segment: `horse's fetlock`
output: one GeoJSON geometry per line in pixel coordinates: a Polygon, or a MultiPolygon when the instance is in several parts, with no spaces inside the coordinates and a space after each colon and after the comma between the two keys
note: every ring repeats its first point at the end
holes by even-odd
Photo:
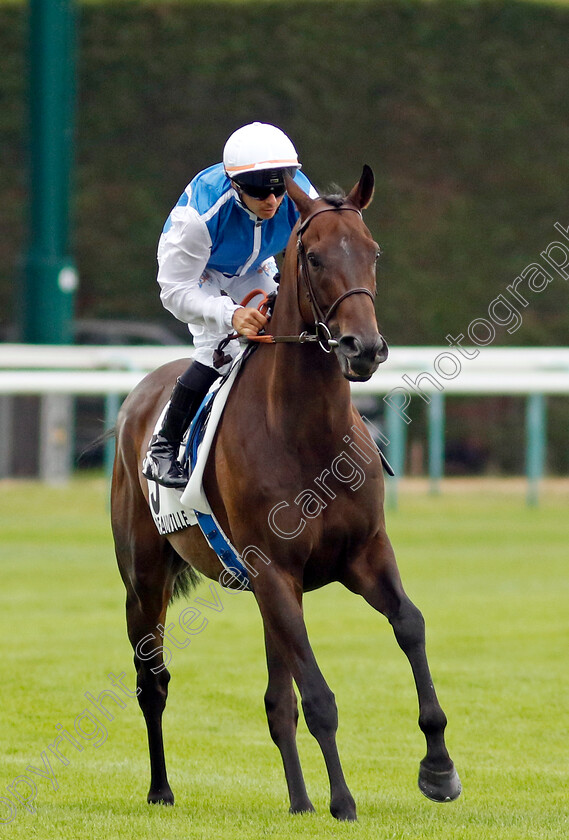
{"type": "Polygon", "coordinates": [[[430,710],[429,712],[421,714],[419,717],[419,726],[424,735],[441,733],[445,730],[447,723],[447,719],[445,714],[441,708],[430,710]]]}

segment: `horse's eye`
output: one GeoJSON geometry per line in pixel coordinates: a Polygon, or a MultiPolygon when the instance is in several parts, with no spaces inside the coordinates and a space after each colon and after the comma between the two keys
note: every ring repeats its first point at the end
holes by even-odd
{"type": "Polygon", "coordinates": [[[307,258],[312,267],[316,268],[320,268],[321,267],[321,263],[318,257],[313,253],[307,253],[307,258]]]}
{"type": "Polygon", "coordinates": [[[375,257],[375,262],[377,262],[381,256],[382,254],[381,248],[378,248],[375,257]]]}

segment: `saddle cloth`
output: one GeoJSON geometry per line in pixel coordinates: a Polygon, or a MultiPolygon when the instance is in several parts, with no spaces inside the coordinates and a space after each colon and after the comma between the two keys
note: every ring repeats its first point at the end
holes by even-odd
{"type": "MultiPolygon", "coordinates": [[[[186,489],[167,488],[147,479],[149,490],[149,505],[152,516],[159,533],[165,535],[198,524],[211,548],[216,552],[222,564],[236,580],[240,589],[251,590],[247,570],[235,548],[224,533],[209,504],[203,488],[203,475],[212,443],[230,391],[241,366],[243,353],[235,361],[228,375],[214,383],[201,405],[180,448],[180,458],[189,460],[190,476],[186,489]]],[[[164,408],[157,422],[154,433],[160,430],[169,402],[164,408]]]]}

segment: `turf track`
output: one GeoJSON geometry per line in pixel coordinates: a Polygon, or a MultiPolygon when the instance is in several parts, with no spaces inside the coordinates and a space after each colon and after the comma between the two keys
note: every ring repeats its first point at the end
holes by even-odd
{"type": "MultiPolygon", "coordinates": [[[[115,568],[108,522],[107,491],[103,481],[81,479],[64,489],[49,489],[34,483],[0,482],[2,579],[0,620],[3,640],[0,797],[14,797],[9,788],[30,764],[42,769],[42,755],[58,735],[57,724],[76,735],[75,722],[86,732],[81,752],[68,748],[69,765],[53,760],[57,792],[48,778],[37,776],[36,813],[20,807],[11,823],[0,824],[0,835],[9,838],[66,838],[70,840],[226,838],[412,838],[416,840],[511,840],[567,837],[569,830],[569,722],[567,525],[568,485],[546,494],[539,509],[526,509],[522,486],[448,484],[441,498],[402,488],[398,510],[389,512],[388,520],[406,588],[426,615],[431,665],[441,701],[449,718],[448,743],[465,785],[462,799],[442,807],[423,799],[416,786],[417,766],[425,750],[416,722],[416,701],[410,672],[385,620],[339,586],[306,596],[307,620],[316,655],[337,699],[340,715],[339,743],[347,778],[358,804],[358,824],[337,824],[327,811],[327,787],[321,755],[301,720],[299,742],[309,790],[319,813],[293,818],[287,815],[286,790],[278,753],[269,738],[263,711],[265,672],[260,621],[252,597],[221,592],[222,612],[203,609],[209,623],[184,651],[174,650],[170,696],[165,721],[167,756],[177,805],[169,809],[145,805],[149,769],[142,720],[135,701],[124,696],[124,709],[108,704],[115,717],[110,722],[88,704],[85,691],[95,696],[111,686],[107,674],[126,672],[125,686],[133,687],[131,655],[124,628],[122,585],[115,568]],[[96,722],[81,717],[89,707],[96,722]]],[[[10,817],[9,805],[0,798],[0,820],[10,817]]],[[[172,622],[187,604],[178,601],[170,612],[172,622]]]]}

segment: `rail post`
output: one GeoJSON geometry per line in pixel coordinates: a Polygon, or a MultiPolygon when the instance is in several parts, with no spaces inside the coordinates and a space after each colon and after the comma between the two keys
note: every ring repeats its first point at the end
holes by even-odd
{"type": "Polygon", "coordinates": [[[527,501],[528,506],[537,506],[539,499],[539,483],[544,474],[546,445],[546,402],[544,394],[533,393],[528,395],[526,403],[526,472],[528,480],[527,501]]]}
{"type": "Polygon", "coordinates": [[[428,407],[428,453],[430,488],[430,493],[437,496],[440,492],[440,483],[444,473],[445,427],[445,398],[443,393],[437,391],[431,395],[428,407]]]}
{"type": "Polygon", "coordinates": [[[389,507],[396,509],[398,504],[398,483],[404,472],[405,462],[406,434],[406,422],[399,412],[395,410],[390,406],[385,415],[385,423],[389,442],[388,457],[395,475],[387,481],[387,502],[389,507]]]}

